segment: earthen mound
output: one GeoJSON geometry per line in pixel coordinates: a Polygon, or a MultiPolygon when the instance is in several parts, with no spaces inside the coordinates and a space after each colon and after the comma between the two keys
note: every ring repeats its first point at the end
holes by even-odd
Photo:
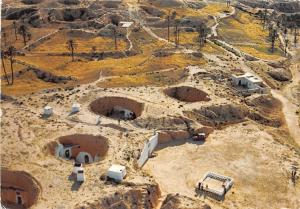
{"type": "Polygon", "coordinates": [[[168,194],[164,200],[160,209],[211,209],[211,207],[209,205],[205,204],[202,202],[193,200],[187,197],[179,195],[180,194],[168,194]]]}
{"type": "Polygon", "coordinates": [[[92,19],[96,17],[96,13],[95,15],[92,11],[85,8],[70,8],[66,9],[58,9],[52,10],[49,15],[55,17],[56,20],[72,22],[73,21],[80,20],[84,21],[92,19]]]}
{"type": "Polygon", "coordinates": [[[108,141],[105,137],[101,136],[97,136],[86,134],[76,134],[70,135],[60,137],[57,142],[53,142],[48,145],[50,152],[54,155],[66,159],[73,159],[77,162],[82,163],[90,163],[99,161],[104,158],[107,154],[109,148],[108,141]]]}
{"type": "Polygon", "coordinates": [[[133,120],[140,116],[141,116],[143,109],[144,105],[143,104],[131,99],[122,97],[103,97],[93,101],[90,105],[90,107],[91,111],[97,114],[117,119],[128,120],[133,120]]]}
{"type": "Polygon", "coordinates": [[[179,7],[184,5],[183,1],[179,0],[147,0],[147,2],[156,6],[161,7],[179,7]]]}
{"type": "Polygon", "coordinates": [[[10,8],[4,13],[8,15],[6,15],[6,19],[11,20],[17,20],[21,18],[22,16],[26,16],[33,13],[37,12],[37,9],[33,8],[10,8]]]}
{"type": "Polygon", "coordinates": [[[284,82],[282,81],[288,81],[292,79],[292,75],[290,71],[286,70],[281,68],[282,69],[275,69],[268,72],[269,75],[274,79],[278,81],[284,82]]]}
{"type": "Polygon", "coordinates": [[[182,86],[178,87],[174,87],[170,88],[164,90],[164,93],[170,97],[174,98],[181,101],[188,102],[208,101],[210,100],[207,93],[205,93],[205,92],[195,88],[186,86],[182,86]]]}
{"type": "Polygon", "coordinates": [[[250,113],[248,117],[253,120],[264,125],[275,127],[280,127],[283,123],[284,122],[282,118],[284,118],[281,110],[282,106],[281,102],[270,95],[261,95],[259,96],[253,96],[247,99],[246,103],[251,109],[250,113]]]}
{"type": "Polygon", "coordinates": [[[10,208],[28,208],[36,203],[41,192],[41,188],[40,185],[34,177],[27,173],[22,171],[12,171],[4,169],[1,169],[1,203],[10,208]]]}
{"type": "Polygon", "coordinates": [[[21,1],[25,4],[37,4],[42,2],[44,0],[23,0],[21,1]]]}
{"type": "Polygon", "coordinates": [[[57,2],[67,5],[76,5],[80,4],[80,0],[60,0],[57,2]]]}
{"type": "Polygon", "coordinates": [[[164,12],[160,10],[155,7],[148,6],[142,5],[141,8],[148,14],[152,16],[161,17],[166,14],[164,13],[166,12],[164,12]]]}
{"type": "Polygon", "coordinates": [[[221,126],[233,124],[238,123],[244,121],[246,116],[247,116],[248,112],[247,110],[239,106],[231,104],[220,104],[222,105],[217,105],[201,107],[200,109],[195,109],[192,111],[188,111],[184,112],[186,116],[192,119],[194,119],[198,121],[203,125],[220,127],[221,126]]]}
{"type": "Polygon", "coordinates": [[[187,123],[192,123],[192,121],[187,119],[183,119],[178,117],[162,117],[158,118],[148,117],[146,118],[139,118],[134,121],[134,123],[137,127],[141,128],[150,129],[167,130],[165,129],[171,130],[176,129],[174,130],[179,130],[186,129],[187,127],[187,123]]]}

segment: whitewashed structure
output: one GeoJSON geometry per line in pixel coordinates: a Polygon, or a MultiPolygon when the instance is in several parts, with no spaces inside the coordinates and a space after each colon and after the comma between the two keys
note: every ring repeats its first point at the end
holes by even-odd
{"type": "Polygon", "coordinates": [[[93,163],[93,157],[91,156],[92,155],[86,152],[79,152],[77,156],[76,157],[76,161],[80,163],[93,163]]]}
{"type": "Polygon", "coordinates": [[[80,111],[80,104],[76,103],[75,102],[72,106],[71,111],[72,113],[76,113],[80,111]]]}
{"type": "Polygon", "coordinates": [[[233,184],[233,179],[230,177],[225,176],[212,172],[207,172],[202,179],[198,184],[198,189],[201,191],[207,193],[205,194],[209,194],[216,199],[220,200],[224,199],[225,194],[227,193],[232,186],[233,184]]]}
{"type": "Polygon", "coordinates": [[[150,139],[145,142],[142,152],[140,154],[138,161],[138,166],[141,167],[145,164],[149,157],[151,156],[155,149],[158,144],[158,133],[154,133],[156,134],[150,138],[150,139]]]}
{"type": "Polygon", "coordinates": [[[119,23],[122,28],[128,28],[134,23],[132,22],[128,22],[122,21],[119,23]]]}
{"type": "Polygon", "coordinates": [[[113,111],[115,114],[120,115],[123,119],[128,120],[133,119],[135,116],[134,112],[131,111],[120,106],[114,106],[113,111]]]}
{"type": "Polygon", "coordinates": [[[83,168],[82,163],[79,163],[75,162],[74,167],[72,173],[76,175],[77,175],[78,171],[82,169],[80,168],[83,168]]]}
{"type": "Polygon", "coordinates": [[[270,92],[270,90],[264,83],[261,79],[257,77],[250,73],[246,73],[242,75],[233,75],[232,78],[232,83],[236,88],[237,86],[237,90],[243,93],[250,93],[248,94],[256,93],[265,94],[270,92]]]}
{"type": "Polygon", "coordinates": [[[77,171],[77,179],[76,177],[77,182],[84,182],[85,180],[84,170],[83,167],[79,167],[77,171]]]}
{"type": "Polygon", "coordinates": [[[116,181],[116,182],[120,182],[125,178],[126,174],[126,167],[121,165],[113,165],[108,169],[107,173],[107,177],[116,181]]]}
{"type": "Polygon", "coordinates": [[[53,108],[50,106],[46,106],[45,105],[43,114],[46,116],[51,116],[53,113],[53,108]]]}

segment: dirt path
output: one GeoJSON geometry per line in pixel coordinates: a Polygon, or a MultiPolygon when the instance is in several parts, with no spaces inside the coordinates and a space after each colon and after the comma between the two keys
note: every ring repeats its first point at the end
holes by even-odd
{"type": "Polygon", "coordinates": [[[129,51],[131,51],[133,47],[133,44],[130,38],[131,32],[131,31],[128,27],[127,30],[126,39],[128,40],[129,44],[128,52],[129,51]]]}
{"type": "Polygon", "coordinates": [[[298,144],[299,146],[300,144],[300,125],[298,120],[298,116],[296,113],[296,112],[299,108],[299,107],[291,102],[286,96],[283,92],[276,90],[272,90],[271,92],[274,97],[281,101],[281,102],[283,106],[282,112],[283,111],[288,128],[291,135],[298,144]]]}
{"type": "Polygon", "coordinates": [[[144,19],[140,17],[139,12],[139,8],[137,4],[132,4],[128,3],[128,9],[130,17],[135,21],[140,24],[143,29],[151,36],[154,38],[164,42],[169,43],[168,40],[167,40],[156,35],[150,28],[146,26],[146,23],[142,20],[144,19]]]}
{"type": "MultiPolygon", "coordinates": [[[[298,48],[298,54],[295,55],[293,60],[292,61],[294,64],[290,67],[293,77],[292,83],[291,83],[286,86],[280,91],[276,90],[272,90],[272,92],[273,96],[281,101],[283,106],[283,110],[287,124],[288,127],[291,135],[298,144],[300,145],[300,132],[299,115],[296,114],[296,111],[299,111],[300,105],[299,97],[293,95],[293,89],[299,86],[300,80],[300,63],[299,61],[300,53],[298,48]]],[[[293,52],[290,53],[294,54],[293,52]]]]}
{"type": "Polygon", "coordinates": [[[235,14],[236,12],[236,11],[235,7],[231,7],[232,9],[232,10],[229,14],[223,13],[221,15],[217,16],[213,16],[215,23],[215,25],[211,27],[211,34],[208,35],[208,38],[212,36],[214,37],[218,36],[217,28],[219,25],[221,19],[229,17],[235,14]]]}

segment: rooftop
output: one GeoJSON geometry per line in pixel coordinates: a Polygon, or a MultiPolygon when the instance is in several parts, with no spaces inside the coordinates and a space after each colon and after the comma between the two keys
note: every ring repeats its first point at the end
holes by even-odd
{"type": "Polygon", "coordinates": [[[120,172],[121,170],[121,172],[126,169],[126,167],[121,165],[117,165],[115,164],[111,166],[108,170],[110,172],[120,172]]]}

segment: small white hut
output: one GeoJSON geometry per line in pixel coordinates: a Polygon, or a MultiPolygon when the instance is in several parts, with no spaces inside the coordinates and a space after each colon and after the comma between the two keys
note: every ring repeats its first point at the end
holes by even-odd
{"type": "Polygon", "coordinates": [[[76,103],[75,102],[72,106],[71,111],[73,113],[79,112],[80,110],[80,104],[76,103]]]}
{"type": "Polygon", "coordinates": [[[84,182],[85,180],[84,170],[83,167],[78,167],[77,172],[77,182],[84,182]]]}
{"type": "Polygon", "coordinates": [[[45,106],[44,109],[44,114],[45,116],[49,116],[53,114],[53,108],[50,106],[45,106]]]}
{"type": "Polygon", "coordinates": [[[108,169],[107,176],[107,177],[114,180],[118,182],[120,182],[125,178],[126,174],[126,167],[121,165],[113,165],[108,169]]]}
{"type": "Polygon", "coordinates": [[[76,175],[77,175],[78,171],[83,167],[82,164],[83,163],[79,163],[75,162],[72,173],[76,175]]]}

